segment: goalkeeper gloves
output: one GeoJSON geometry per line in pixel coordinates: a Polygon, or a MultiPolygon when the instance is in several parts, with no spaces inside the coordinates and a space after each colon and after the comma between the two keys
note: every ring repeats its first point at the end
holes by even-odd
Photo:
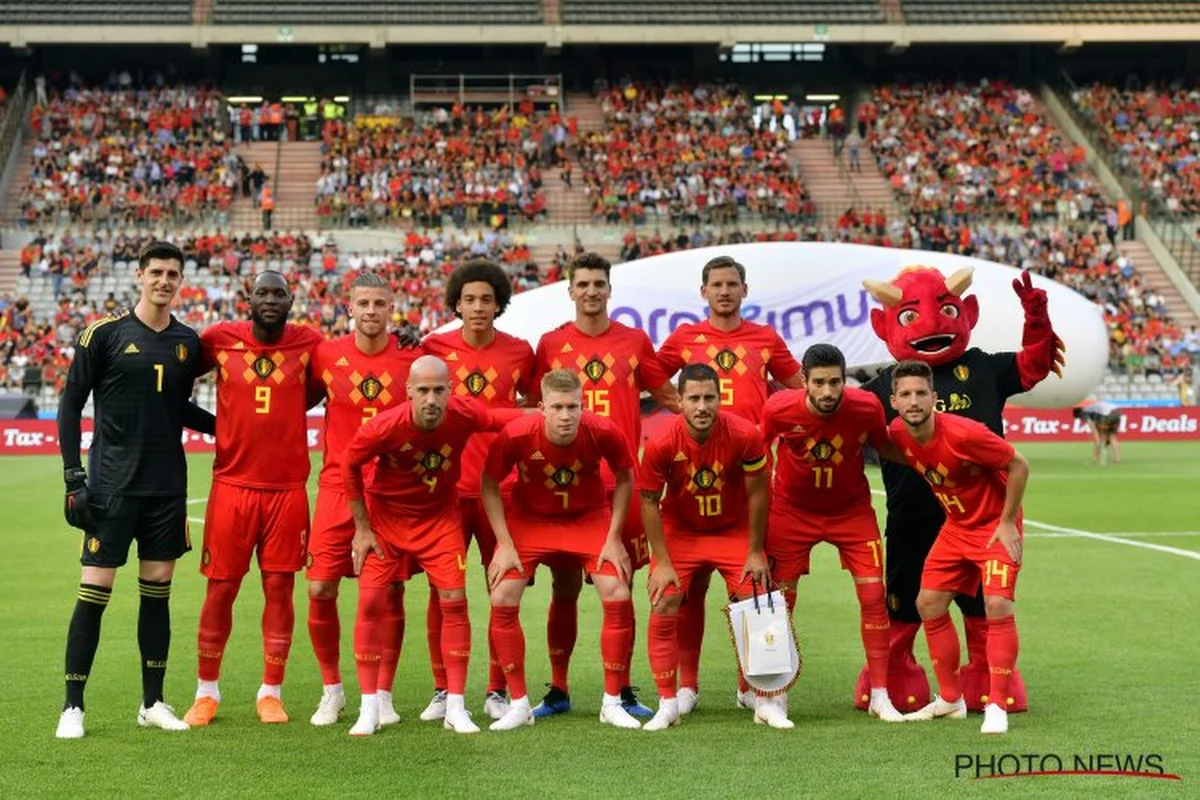
{"type": "Polygon", "coordinates": [[[70,526],[86,531],[92,529],[93,523],[87,485],[87,476],[85,470],[79,467],[65,469],[64,474],[65,490],[64,513],[66,521],[70,526]]]}

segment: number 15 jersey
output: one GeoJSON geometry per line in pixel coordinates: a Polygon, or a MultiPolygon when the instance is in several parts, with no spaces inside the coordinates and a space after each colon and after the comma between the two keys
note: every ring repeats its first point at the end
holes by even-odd
{"type": "Polygon", "coordinates": [[[215,323],[201,333],[202,370],[217,368],[217,435],[214,477],[230,484],[257,489],[285,489],[305,486],[310,470],[307,436],[307,384],[309,363],[323,338],[315,329],[288,324],[279,342],[267,344],[256,339],[250,321],[215,323]]]}

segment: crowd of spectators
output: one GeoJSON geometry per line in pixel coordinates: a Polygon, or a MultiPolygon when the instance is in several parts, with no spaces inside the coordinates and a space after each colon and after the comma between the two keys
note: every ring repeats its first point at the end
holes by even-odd
{"type": "Polygon", "coordinates": [[[540,220],[547,214],[541,167],[558,163],[565,155],[568,122],[555,110],[538,114],[527,100],[514,109],[440,108],[416,118],[377,117],[327,123],[323,130],[321,174],[316,185],[316,210],[323,227],[362,227],[380,225],[431,228],[452,224],[461,227],[482,225],[494,229],[505,228],[511,219],[540,220]]]}
{"type": "Polygon", "coordinates": [[[1186,217],[1200,217],[1200,83],[1176,81],[1169,84],[1152,84],[1148,86],[1120,88],[1099,84],[1076,90],[1071,97],[1077,107],[1096,124],[1109,149],[1115,154],[1118,170],[1135,177],[1150,196],[1160,201],[1170,213],[1186,217]]]}
{"type": "Polygon", "coordinates": [[[974,84],[933,82],[875,87],[871,104],[875,117],[868,127],[869,145],[884,175],[906,207],[924,214],[936,214],[949,221],[974,223],[991,218],[1002,218],[1023,226],[1072,214],[1089,220],[1103,211],[1103,197],[1093,176],[1086,169],[1084,148],[1071,142],[1050,122],[1028,90],[1000,81],[982,81],[974,84]]]}
{"type": "Polygon", "coordinates": [[[60,88],[39,83],[29,121],[33,144],[31,171],[28,182],[18,190],[19,223],[29,226],[52,225],[68,222],[123,226],[209,222],[226,225],[244,166],[232,151],[226,132],[224,100],[218,90],[196,85],[170,84],[161,73],[140,86],[119,81],[105,88],[87,85],[74,74],[60,88]]]}
{"type": "Polygon", "coordinates": [[[760,220],[793,227],[814,219],[816,210],[787,157],[789,134],[781,127],[759,124],[758,109],[734,84],[657,84],[629,82],[598,89],[604,117],[603,129],[583,135],[575,143],[585,192],[594,219],[610,224],[690,226],[704,224],[735,224],[755,214],[760,220]]]}

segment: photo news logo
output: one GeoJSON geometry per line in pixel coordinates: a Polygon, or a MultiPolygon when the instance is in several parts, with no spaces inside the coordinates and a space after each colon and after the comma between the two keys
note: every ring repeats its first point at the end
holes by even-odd
{"type": "Polygon", "coordinates": [[[954,756],[955,778],[983,779],[1049,776],[1099,776],[1182,780],[1182,776],[1167,772],[1163,755],[1155,753],[1088,753],[1063,755],[1053,753],[1037,754],[1026,753],[972,754],[959,753],[954,756]]]}

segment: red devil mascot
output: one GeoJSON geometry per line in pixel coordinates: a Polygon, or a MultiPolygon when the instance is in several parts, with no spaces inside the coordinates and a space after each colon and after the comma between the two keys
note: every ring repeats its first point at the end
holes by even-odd
{"type": "MultiPolygon", "coordinates": [[[[999,435],[1005,435],[1002,413],[1007,398],[1029,390],[1053,372],[1061,376],[1062,344],[1052,330],[1045,291],[1033,287],[1028,271],[1012,283],[1025,312],[1021,351],[990,353],[968,345],[980,313],[976,296],[962,296],[972,281],[973,268],[962,268],[948,277],[932,267],[906,267],[890,282],[864,281],[864,286],[884,308],[871,310],[871,325],[896,360],[918,359],[932,366],[938,411],[959,414],[982,423],[999,435]]],[[[914,640],[921,626],[915,603],[926,557],[944,521],[943,510],[924,480],[908,467],[884,461],[883,474],[887,497],[886,548],[886,588],[891,627],[889,662],[889,693],[897,709],[908,711],[923,707],[930,699],[927,675],[913,658],[914,640]]],[[[986,653],[987,622],[981,593],[975,597],[959,596],[956,601],[964,617],[969,661],[961,672],[961,684],[968,708],[981,712],[988,699],[989,674],[986,653]]],[[[890,404],[892,369],[890,365],[863,387],[878,395],[890,421],[895,415],[890,404]]],[[[1027,709],[1024,683],[1018,671],[1013,677],[1011,697],[992,701],[1006,704],[1010,713],[1027,709]]],[[[868,708],[870,681],[865,667],[855,689],[856,706],[868,708]]]]}

